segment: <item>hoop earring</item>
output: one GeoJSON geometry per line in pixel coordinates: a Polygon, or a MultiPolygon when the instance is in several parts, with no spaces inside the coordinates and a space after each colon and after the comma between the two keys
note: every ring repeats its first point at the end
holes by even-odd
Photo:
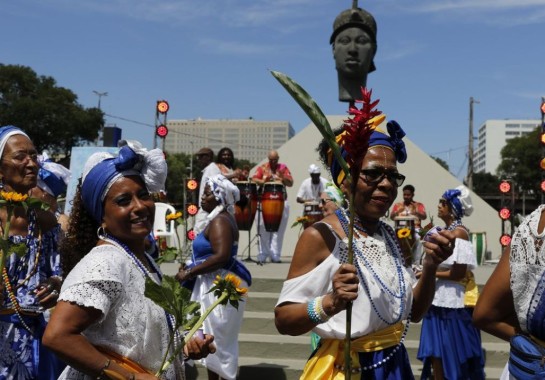
{"type": "Polygon", "coordinates": [[[107,234],[105,230],[101,225],[97,230],[97,236],[99,240],[105,240],[107,234]]]}
{"type": "Polygon", "coordinates": [[[4,186],[3,178],[0,178],[0,190],[4,189],[5,185],[4,186]]]}

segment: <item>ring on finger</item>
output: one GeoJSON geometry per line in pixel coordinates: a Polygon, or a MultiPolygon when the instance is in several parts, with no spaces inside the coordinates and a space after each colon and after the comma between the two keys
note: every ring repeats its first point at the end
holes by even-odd
{"type": "Polygon", "coordinates": [[[58,296],[59,294],[60,293],[56,290],[52,290],[54,291],[51,291],[50,295],[54,296],[58,296]]]}

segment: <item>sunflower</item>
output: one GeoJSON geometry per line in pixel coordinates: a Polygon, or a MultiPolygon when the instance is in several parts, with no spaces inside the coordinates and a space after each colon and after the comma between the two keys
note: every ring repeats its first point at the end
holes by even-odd
{"type": "Polygon", "coordinates": [[[400,239],[410,238],[411,236],[411,232],[409,228],[402,228],[397,231],[397,237],[400,239]]]}

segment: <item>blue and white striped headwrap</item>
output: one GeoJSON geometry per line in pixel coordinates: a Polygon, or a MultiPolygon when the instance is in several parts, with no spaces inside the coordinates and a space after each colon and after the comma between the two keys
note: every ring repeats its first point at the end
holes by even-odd
{"type": "Polygon", "coordinates": [[[104,210],[103,202],[111,186],[121,177],[137,175],[141,177],[150,192],[157,192],[164,189],[167,172],[167,165],[163,153],[159,148],[148,151],[137,141],[131,141],[125,146],[121,147],[118,156],[105,152],[94,153],[87,161],[83,171],[81,191],[82,198],[85,208],[100,225],[104,210]]]}
{"type": "Polygon", "coordinates": [[[470,195],[469,189],[462,184],[454,189],[450,189],[444,192],[442,198],[446,200],[449,204],[453,212],[456,219],[460,219],[464,216],[470,216],[473,211],[472,201],[470,195]]]}
{"type": "Polygon", "coordinates": [[[6,125],[8,126],[4,126],[0,127],[0,159],[3,155],[3,153],[6,145],[9,138],[15,135],[21,135],[25,136],[30,139],[26,133],[24,132],[19,128],[12,125],[6,125]]]}
{"type": "Polygon", "coordinates": [[[71,171],[59,163],[52,162],[45,150],[39,158],[40,170],[39,168],[37,186],[44,191],[56,198],[57,197],[65,192],[71,177],[71,171]]]}

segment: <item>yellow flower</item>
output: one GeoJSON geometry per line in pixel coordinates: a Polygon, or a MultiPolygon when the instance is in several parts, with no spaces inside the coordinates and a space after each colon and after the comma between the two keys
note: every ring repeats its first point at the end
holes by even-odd
{"type": "Polygon", "coordinates": [[[402,228],[397,231],[397,236],[399,239],[410,238],[411,234],[411,232],[409,228],[402,228]]]}
{"type": "Polygon", "coordinates": [[[16,203],[21,202],[25,202],[28,197],[28,195],[24,195],[16,192],[12,192],[0,191],[0,195],[4,200],[14,202],[16,203]]]}
{"type": "Polygon", "coordinates": [[[175,220],[179,219],[182,215],[182,212],[175,212],[177,213],[169,214],[166,216],[166,220],[168,221],[175,220]]]}

